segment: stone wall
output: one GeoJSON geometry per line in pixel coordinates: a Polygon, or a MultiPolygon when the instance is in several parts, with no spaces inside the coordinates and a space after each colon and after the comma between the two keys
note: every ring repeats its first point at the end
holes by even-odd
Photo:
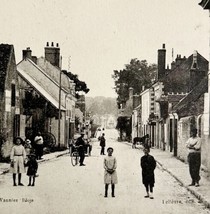
{"type": "Polygon", "coordinates": [[[201,133],[202,144],[201,151],[201,159],[202,169],[204,169],[210,176],[210,154],[209,156],[210,150],[210,136],[206,135],[203,134],[204,123],[204,119],[202,115],[199,120],[199,117],[193,118],[195,117],[189,117],[181,118],[178,123],[178,155],[177,155],[179,159],[184,161],[187,162],[187,159],[188,151],[186,147],[186,142],[190,136],[190,130],[193,125],[195,125],[198,130],[198,133],[201,133]]]}
{"type": "MultiPolygon", "coordinates": [[[[202,164],[203,168],[207,171],[208,171],[209,177],[210,175],[210,154],[209,156],[210,152],[210,136],[208,135],[201,134],[203,135],[201,135],[202,141],[201,156],[202,164]]],[[[204,123],[204,119],[205,118],[201,117],[201,133],[203,133],[204,123]]]]}
{"type": "Polygon", "coordinates": [[[186,141],[189,139],[190,135],[190,127],[191,117],[184,117],[186,118],[181,118],[178,123],[178,147],[177,156],[178,158],[187,162],[188,149],[186,147],[186,141]]]}
{"type": "MultiPolygon", "coordinates": [[[[9,157],[10,153],[13,143],[13,136],[17,136],[19,134],[18,131],[20,130],[14,130],[14,120],[16,113],[19,108],[19,87],[17,79],[16,66],[16,64],[13,49],[11,52],[10,59],[8,65],[6,69],[6,79],[4,87],[4,91],[0,100],[0,109],[1,113],[0,122],[0,130],[3,136],[3,144],[1,147],[1,154],[3,158],[9,157]],[[12,97],[12,84],[15,85],[15,105],[13,106],[11,101],[12,97]]],[[[15,128],[19,129],[19,126],[15,128]]]]}

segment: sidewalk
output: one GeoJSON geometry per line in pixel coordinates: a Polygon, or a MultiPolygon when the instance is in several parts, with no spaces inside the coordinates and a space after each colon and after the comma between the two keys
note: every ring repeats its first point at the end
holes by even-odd
{"type": "MultiPolygon", "coordinates": [[[[205,172],[201,170],[200,177],[201,175],[200,186],[198,187],[192,186],[188,186],[191,182],[191,180],[189,172],[189,168],[188,164],[183,162],[175,157],[169,152],[167,151],[163,151],[155,148],[150,151],[151,155],[153,155],[156,160],[158,164],[162,169],[166,171],[172,176],[183,186],[191,192],[195,197],[199,199],[200,202],[204,204],[207,208],[210,208],[210,178],[209,181],[206,177],[205,172]]],[[[141,146],[137,146],[138,150],[143,148],[141,146]]],[[[125,143],[127,144],[132,145],[129,143],[125,143]]]]}
{"type": "MultiPolygon", "coordinates": [[[[43,155],[41,160],[38,160],[38,164],[39,163],[53,159],[58,157],[69,153],[69,152],[68,148],[67,150],[56,152],[51,153],[43,155]]],[[[8,163],[0,163],[0,175],[4,174],[9,172],[10,164],[8,163]]]]}

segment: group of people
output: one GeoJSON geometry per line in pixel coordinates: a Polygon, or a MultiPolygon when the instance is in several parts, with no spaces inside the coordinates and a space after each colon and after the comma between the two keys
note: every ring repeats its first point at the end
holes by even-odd
{"type": "MultiPolygon", "coordinates": [[[[140,160],[140,164],[142,169],[142,181],[146,189],[146,198],[148,197],[152,199],[153,199],[153,189],[155,181],[154,171],[156,167],[156,162],[153,156],[149,154],[151,145],[151,141],[148,134],[146,135],[145,136],[144,143],[144,147],[143,152],[144,150],[144,156],[142,156],[140,160]]],[[[104,159],[104,170],[105,168],[104,176],[105,192],[104,197],[108,197],[108,190],[110,184],[111,186],[111,196],[115,198],[115,185],[118,181],[116,169],[117,167],[117,162],[116,158],[112,156],[114,149],[110,146],[107,150],[107,155],[104,159]]],[[[105,155],[104,151],[105,151],[106,144],[105,133],[102,133],[102,134],[99,139],[101,148],[100,155],[105,155]]]]}
{"type": "Polygon", "coordinates": [[[11,150],[10,158],[11,162],[10,167],[10,171],[13,175],[13,186],[23,186],[22,181],[21,183],[22,173],[25,173],[27,167],[27,176],[29,176],[29,181],[28,186],[35,186],[35,179],[38,168],[38,165],[37,160],[41,159],[41,158],[43,154],[43,137],[42,137],[40,132],[39,131],[34,139],[34,145],[36,146],[32,146],[31,142],[28,138],[24,141],[21,137],[16,137],[14,140],[14,144],[11,150]],[[16,181],[16,177],[18,174],[18,184],[16,181]]]}
{"type": "MultiPolygon", "coordinates": [[[[146,135],[145,135],[143,151],[144,153],[140,160],[140,164],[142,171],[142,182],[145,187],[146,191],[146,195],[143,197],[153,199],[153,190],[155,182],[155,178],[154,171],[156,167],[156,162],[155,158],[151,155],[150,156],[151,141],[148,134],[146,135]]],[[[189,150],[188,156],[189,170],[192,181],[190,185],[188,186],[193,186],[198,187],[199,185],[200,175],[199,176],[200,171],[201,161],[201,138],[197,136],[197,129],[195,128],[191,130],[190,138],[186,141],[186,146],[189,150]]],[[[105,193],[104,197],[108,197],[108,190],[109,184],[111,184],[112,194],[111,192],[112,197],[115,197],[115,185],[117,182],[117,172],[116,174],[117,163],[116,158],[112,156],[113,150],[114,152],[113,148],[109,147],[107,150],[108,156],[104,158],[104,167],[105,171],[104,176],[105,189],[105,193]]],[[[103,154],[104,148],[101,149],[101,154],[103,154]]]]}
{"type": "MultiPolygon", "coordinates": [[[[14,141],[14,145],[12,148],[10,157],[11,161],[11,170],[13,174],[13,185],[17,187],[16,178],[17,173],[18,175],[18,186],[24,186],[21,182],[21,176],[25,171],[25,167],[28,167],[27,172],[28,177],[29,175],[29,182],[28,186],[35,186],[35,179],[38,167],[37,159],[41,158],[42,154],[42,149],[40,145],[44,142],[39,132],[33,141],[38,142],[37,150],[36,155],[32,150],[30,146],[30,142],[26,139],[25,145],[21,137],[16,137],[14,141]]],[[[149,154],[150,152],[151,142],[148,134],[146,138],[143,149],[144,153],[140,160],[140,165],[142,169],[142,182],[145,186],[146,192],[145,198],[153,199],[153,190],[155,179],[154,171],[156,167],[156,162],[153,156],[149,154]]],[[[199,186],[200,175],[199,174],[201,162],[201,138],[197,136],[197,129],[193,129],[191,132],[191,136],[186,143],[186,146],[189,150],[188,159],[189,165],[189,169],[192,180],[190,186],[199,186]]],[[[107,150],[107,155],[104,159],[104,175],[105,193],[104,197],[108,197],[108,192],[109,184],[111,184],[111,193],[112,197],[115,197],[115,185],[118,181],[116,169],[117,167],[117,162],[116,158],[112,156],[114,150],[111,146],[107,150]]],[[[85,156],[85,143],[83,132],[76,142],[80,158],[80,166],[85,166],[84,162],[85,156]]],[[[101,152],[100,153],[101,155],[105,155],[104,151],[106,145],[105,134],[103,133],[100,139],[101,152]]]]}
{"type": "MultiPolygon", "coordinates": [[[[85,153],[87,149],[87,146],[89,150],[89,154],[91,154],[92,147],[93,146],[87,143],[89,142],[86,142],[85,138],[85,134],[82,132],[80,136],[81,137],[78,137],[75,143],[76,148],[77,147],[80,159],[79,164],[80,162],[80,166],[85,166],[84,162],[85,158],[85,153]]],[[[103,155],[105,155],[105,149],[106,143],[105,134],[103,131],[101,135],[98,139],[100,142],[101,150],[100,154],[103,155]]],[[[104,129],[103,130],[104,132],[104,129]]]]}
{"type": "Polygon", "coordinates": [[[43,138],[40,132],[38,132],[34,139],[34,141],[33,146],[31,140],[27,139],[25,141],[23,144],[26,151],[27,156],[28,155],[33,151],[36,156],[36,159],[39,160],[42,158],[43,154],[43,147],[44,143],[43,138]]]}
{"type": "MultiPolygon", "coordinates": [[[[148,148],[144,148],[144,156],[142,156],[140,160],[140,164],[142,169],[142,181],[146,189],[146,198],[148,197],[153,200],[153,189],[155,181],[154,171],[156,167],[156,162],[153,156],[149,154],[149,150],[148,148]]],[[[104,175],[105,193],[104,197],[108,197],[108,190],[110,184],[111,186],[111,196],[115,198],[115,185],[118,181],[116,169],[117,167],[117,162],[116,158],[112,156],[114,149],[110,146],[107,150],[107,154],[108,154],[104,159],[104,168],[105,170],[104,175]]]]}

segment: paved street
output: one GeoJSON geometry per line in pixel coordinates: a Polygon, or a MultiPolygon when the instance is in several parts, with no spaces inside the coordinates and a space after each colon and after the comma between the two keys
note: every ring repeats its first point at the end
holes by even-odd
{"type": "Polygon", "coordinates": [[[143,154],[141,150],[134,150],[128,145],[116,141],[116,132],[106,132],[107,142],[107,147],[111,145],[114,149],[113,155],[117,157],[118,165],[117,169],[119,182],[116,186],[116,198],[109,197],[104,199],[103,168],[103,159],[105,157],[100,155],[100,149],[98,141],[94,141],[92,156],[86,157],[85,162],[86,166],[82,167],[78,166],[72,167],[69,156],[67,155],[39,164],[39,168],[38,172],[39,176],[36,181],[36,187],[27,187],[28,179],[26,175],[23,176],[24,187],[19,186],[15,187],[12,186],[12,176],[8,173],[0,177],[0,185],[1,189],[0,198],[0,209],[2,213],[9,214],[17,213],[24,214],[42,213],[47,214],[64,214],[68,213],[79,214],[87,213],[96,214],[127,214],[150,213],[203,213],[205,214],[210,212],[204,208],[202,204],[183,187],[170,175],[158,166],[155,171],[156,181],[154,191],[154,199],[144,199],[145,190],[141,180],[141,173],[139,163],[139,159],[143,154]]]}

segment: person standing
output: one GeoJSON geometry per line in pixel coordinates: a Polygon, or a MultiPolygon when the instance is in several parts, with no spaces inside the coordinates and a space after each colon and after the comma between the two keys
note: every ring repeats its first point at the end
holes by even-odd
{"type": "Polygon", "coordinates": [[[87,139],[87,145],[86,143],[87,151],[89,154],[89,156],[91,156],[92,148],[92,146],[93,148],[91,139],[87,139]]]}
{"type": "Polygon", "coordinates": [[[103,133],[100,139],[101,152],[100,153],[101,155],[105,155],[104,151],[105,149],[106,144],[106,140],[104,136],[106,135],[103,133]]]}
{"type": "Polygon", "coordinates": [[[79,138],[78,138],[76,142],[76,146],[78,146],[78,150],[80,158],[80,166],[85,166],[84,162],[83,164],[85,157],[85,147],[86,145],[84,139],[84,134],[83,132],[79,138]]]}
{"type": "Polygon", "coordinates": [[[104,197],[108,197],[108,188],[110,183],[111,185],[112,193],[112,197],[115,197],[115,184],[119,183],[118,182],[117,174],[116,170],[117,166],[117,162],[116,158],[112,156],[113,151],[114,151],[112,147],[110,147],[107,149],[108,157],[107,155],[104,159],[104,170],[105,168],[104,177],[105,189],[105,193],[104,197]]]}
{"type": "Polygon", "coordinates": [[[199,186],[200,175],[199,175],[201,163],[201,138],[197,136],[197,129],[192,129],[191,134],[191,136],[186,143],[186,147],[188,148],[189,152],[188,154],[189,170],[191,177],[192,181],[190,185],[188,186],[199,186]]]}
{"type": "Polygon", "coordinates": [[[29,177],[29,182],[28,186],[35,186],[35,179],[38,167],[38,164],[36,159],[36,155],[32,153],[29,155],[29,159],[26,165],[27,167],[28,165],[27,174],[29,177]]]}
{"type": "Polygon", "coordinates": [[[148,198],[153,199],[153,189],[155,181],[154,171],[156,167],[156,162],[153,156],[149,154],[149,148],[144,148],[144,156],[142,156],[140,162],[142,170],[142,182],[144,185],[146,189],[146,194],[145,198],[148,198]]]}
{"type": "Polygon", "coordinates": [[[37,135],[34,140],[35,146],[36,156],[37,160],[40,160],[43,154],[43,142],[44,144],[43,139],[43,137],[42,137],[40,132],[38,132],[37,135]]]}
{"type": "Polygon", "coordinates": [[[145,149],[146,147],[149,151],[150,152],[151,145],[151,141],[148,133],[147,135],[146,133],[144,141],[144,145],[143,145],[145,149]]]}
{"type": "Polygon", "coordinates": [[[18,185],[20,186],[24,186],[21,182],[21,177],[23,172],[24,174],[25,170],[24,164],[26,160],[26,154],[25,150],[23,146],[23,142],[22,138],[18,137],[17,136],[14,140],[14,144],[15,144],[12,148],[10,156],[11,164],[11,168],[10,170],[13,174],[13,186],[17,186],[16,181],[16,174],[18,174],[18,185]]]}

